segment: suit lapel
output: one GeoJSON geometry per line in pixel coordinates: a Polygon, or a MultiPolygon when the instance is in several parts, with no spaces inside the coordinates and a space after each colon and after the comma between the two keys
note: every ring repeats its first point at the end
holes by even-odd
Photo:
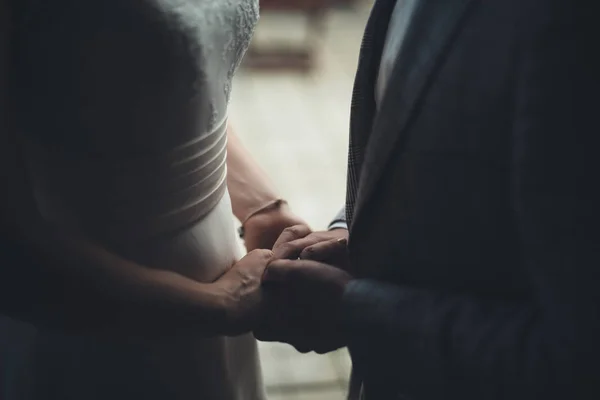
{"type": "Polygon", "coordinates": [[[377,0],[373,7],[365,29],[360,52],[357,73],[355,79],[352,97],[350,122],[352,135],[356,141],[356,145],[364,148],[362,141],[367,139],[362,126],[365,122],[370,124],[374,115],[375,107],[374,93],[373,89],[375,82],[385,41],[389,19],[397,0],[377,0]]]}
{"type": "MultiPolygon", "coordinates": [[[[372,195],[392,155],[399,150],[398,146],[404,141],[411,118],[445,52],[470,4],[476,0],[420,0],[412,18],[390,80],[381,107],[374,120],[362,166],[353,221],[353,227],[362,213],[365,205],[372,195]]],[[[373,91],[374,86],[372,82],[369,89],[373,91]]]]}
{"type": "Polygon", "coordinates": [[[365,149],[375,110],[374,94],[373,89],[384,43],[388,22],[396,0],[377,0],[373,7],[365,29],[359,56],[358,67],[353,89],[351,107],[347,184],[346,213],[348,223],[351,224],[358,185],[358,174],[360,170],[365,149]]]}
{"type": "MultiPolygon", "coordinates": [[[[348,174],[346,207],[347,219],[350,223],[353,219],[353,212],[358,183],[357,177],[362,163],[362,155],[368,139],[368,135],[375,111],[374,89],[382,51],[384,46],[388,23],[395,4],[397,0],[377,0],[372,9],[365,30],[361,46],[352,95],[350,123],[350,138],[348,160],[348,174]]],[[[348,399],[353,400],[362,399],[362,386],[363,374],[358,370],[359,366],[355,364],[352,370],[348,399]]],[[[353,355],[352,348],[350,354],[353,355]]]]}

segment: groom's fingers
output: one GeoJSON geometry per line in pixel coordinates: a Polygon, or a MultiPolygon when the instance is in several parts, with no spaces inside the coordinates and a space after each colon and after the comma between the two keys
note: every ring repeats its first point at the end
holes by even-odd
{"type": "Polygon", "coordinates": [[[341,239],[334,239],[309,245],[304,248],[299,255],[299,258],[323,262],[336,258],[346,252],[347,244],[347,240],[343,238],[341,239]]]}
{"type": "Polygon", "coordinates": [[[305,248],[310,247],[320,242],[322,239],[314,235],[309,235],[303,238],[283,243],[279,245],[273,249],[274,253],[274,258],[279,259],[295,259],[302,258],[301,255],[305,248]]]}

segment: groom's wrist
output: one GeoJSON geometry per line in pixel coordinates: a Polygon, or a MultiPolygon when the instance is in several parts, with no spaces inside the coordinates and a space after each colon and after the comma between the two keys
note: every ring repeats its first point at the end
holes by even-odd
{"type": "Polygon", "coordinates": [[[389,316],[394,314],[393,311],[399,300],[397,297],[398,293],[395,287],[377,281],[364,279],[352,279],[345,287],[342,300],[340,315],[343,330],[348,336],[350,341],[354,338],[360,339],[362,336],[367,335],[371,332],[382,331],[388,324],[389,316]]]}

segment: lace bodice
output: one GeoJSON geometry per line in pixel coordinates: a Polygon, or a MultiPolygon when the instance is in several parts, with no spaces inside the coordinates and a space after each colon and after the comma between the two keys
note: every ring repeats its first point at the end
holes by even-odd
{"type": "Polygon", "coordinates": [[[15,84],[19,115],[18,123],[25,139],[27,156],[40,208],[47,217],[105,238],[128,240],[179,228],[200,218],[213,207],[225,191],[226,121],[232,78],[247,48],[258,17],[258,0],[60,0],[54,1],[28,0],[19,14],[16,53],[15,84]]]}

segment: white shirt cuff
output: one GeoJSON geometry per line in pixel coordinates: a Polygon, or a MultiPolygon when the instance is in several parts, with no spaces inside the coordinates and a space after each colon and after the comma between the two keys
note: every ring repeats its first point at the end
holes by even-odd
{"type": "Polygon", "coordinates": [[[344,229],[348,230],[348,227],[346,222],[344,221],[336,221],[329,225],[328,229],[330,230],[337,229],[344,229]]]}

